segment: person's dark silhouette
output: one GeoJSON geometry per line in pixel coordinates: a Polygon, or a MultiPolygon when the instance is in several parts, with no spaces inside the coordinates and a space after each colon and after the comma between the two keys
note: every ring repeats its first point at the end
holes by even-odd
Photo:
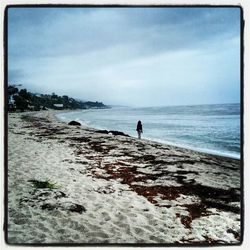
{"type": "Polygon", "coordinates": [[[141,133],[143,133],[142,124],[140,120],[139,120],[137,124],[137,126],[136,130],[138,134],[138,138],[141,139],[141,133]]]}

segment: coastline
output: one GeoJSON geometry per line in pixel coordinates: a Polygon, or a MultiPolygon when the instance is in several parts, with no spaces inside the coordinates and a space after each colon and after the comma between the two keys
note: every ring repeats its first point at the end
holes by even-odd
{"type": "MultiPolygon", "coordinates": [[[[214,156],[218,156],[230,158],[240,160],[240,152],[239,154],[235,152],[229,152],[213,149],[212,148],[208,149],[209,148],[196,147],[192,145],[177,143],[170,141],[156,138],[152,137],[143,136],[142,140],[146,141],[159,143],[164,145],[171,146],[179,148],[181,148],[193,151],[210,155],[214,156]]],[[[64,120],[63,119],[59,117],[61,113],[62,115],[70,113],[80,113],[85,111],[81,109],[77,109],[79,110],[68,110],[64,112],[63,110],[55,113],[55,117],[59,122],[66,123],[73,119],[68,119],[68,121],[64,120]]],[[[93,127],[86,125],[83,124],[82,120],[75,119],[78,121],[82,124],[83,127],[98,130],[105,130],[108,128],[103,127],[101,128],[93,127]]],[[[128,130],[127,132],[130,137],[137,139],[137,136],[134,136],[128,133],[128,130]]],[[[121,130],[121,132],[125,132],[123,131],[121,130]]],[[[90,110],[85,110],[88,111],[90,110]]]]}
{"type": "Polygon", "coordinates": [[[240,161],[236,159],[208,154],[151,141],[99,133],[94,128],[70,126],[58,120],[53,110],[29,113],[9,113],[8,142],[8,203],[9,207],[8,240],[10,244],[61,243],[72,244],[76,243],[85,244],[113,243],[118,244],[132,243],[153,244],[157,243],[166,244],[239,244],[241,239],[240,202],[240,161]],[[48,189],[35,189],[32,185],[31,180],[43,181],[47,180],[55,184],[56,188],[48,189]]]}

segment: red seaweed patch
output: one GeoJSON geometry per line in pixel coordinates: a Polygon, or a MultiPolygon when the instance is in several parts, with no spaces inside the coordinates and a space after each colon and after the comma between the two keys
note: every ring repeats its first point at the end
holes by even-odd
{"type": "MultiPolygon", "coordinates": [[[[122,162],[111,163],[99,164],[99,168],[106,171],[99,174],[99,171],[92,171],[92,174],[97,178],[102,178],[107,180],[114,179],[118,180],[121,184],[127,184],[131,190],[144,197],[150,202],[158,206],[169,208],[169,204],[165,205],[158,202],[159,198],[162,200],[175,200],[182,195],[197,197],[200,199],[200,203],[182,205],[184,206],[190,214],[181,218],[182,224],[187,228],[191,228],[192,219],[193,220],[202,216],[208,216],[212,213],[207,210],[209,208],[216,208],[221,210],[239,213],[239,208],[231,206],[226,203],[234,201],[239,201],[240,197],[234,189],[227,190],[195,184],[193,182],[189,183],[185,183],[186,174],[191,173],[196,175],[197,173],[193,171],[178,171],[172,172],[164,170],[156,173],[143,173],[137,170],[137,166],[127,166],[127,164],[122,162]],[[141,182],[147,183],[147,181],[154,181],[161,177],[165,177],[168,176],[175,179],[177,183],[181,184],[181,186],[146,185],[134,184],[141,182]]],[[[150,157],[145,157],[149,160],[153,159],[150,157]]]]}

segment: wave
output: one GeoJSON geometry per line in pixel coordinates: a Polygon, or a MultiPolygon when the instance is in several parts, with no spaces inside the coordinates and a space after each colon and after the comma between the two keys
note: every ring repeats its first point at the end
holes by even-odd
{"type": "Polygon", "coordinates": [[[71,120],[75,120],[88,127],[92,127],[97,129],[116,130],[121,131],[133,137],[138,137],[135,129],[138,119],[142,120],[144,128],[143,138],[165,144],[181,147],[215,155],[225,156],[238,159],[240,158],[240,116],[239,112],[240,108],[240,104],[228,104],[224,105],[210,105],[190,106],[138,108],[118,107],[105,110],[90,110],[76,111],[58,114],[57,118],[67,123],[71,120]]]}
{"type": "Polygon", "coordinates": [[[187,149],[203,153],[205,153],[218,156],[222,156],[231,158],[236,159],[240,159],[240,154],[235,152],[231,152],[219,150],[204,148],[193,146],[181,143],[175,142],[170,141],[156,138],[148,137],[144,137],[144,139],[157,142],[162,144],[169,145],[173,146],[187,149]]]}

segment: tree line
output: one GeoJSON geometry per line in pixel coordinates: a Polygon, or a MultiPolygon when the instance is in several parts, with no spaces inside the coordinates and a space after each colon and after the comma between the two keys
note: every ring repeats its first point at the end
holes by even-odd
{"type": "Polygon", "coordinates": [[[108,107],[101,102],[97,102],[87,101],[87,102],[76,100],[66,95],[60,96],[54,93],[50,94],[35,94],[27,91],[27,89],[22,89],[20,90],[14,86],[9,85],[7,89],[8,101],[8,111],[26,111],[30,110],[35,111],[50,109],[78,109],[101,108],[106,108],[108,107]]]}

